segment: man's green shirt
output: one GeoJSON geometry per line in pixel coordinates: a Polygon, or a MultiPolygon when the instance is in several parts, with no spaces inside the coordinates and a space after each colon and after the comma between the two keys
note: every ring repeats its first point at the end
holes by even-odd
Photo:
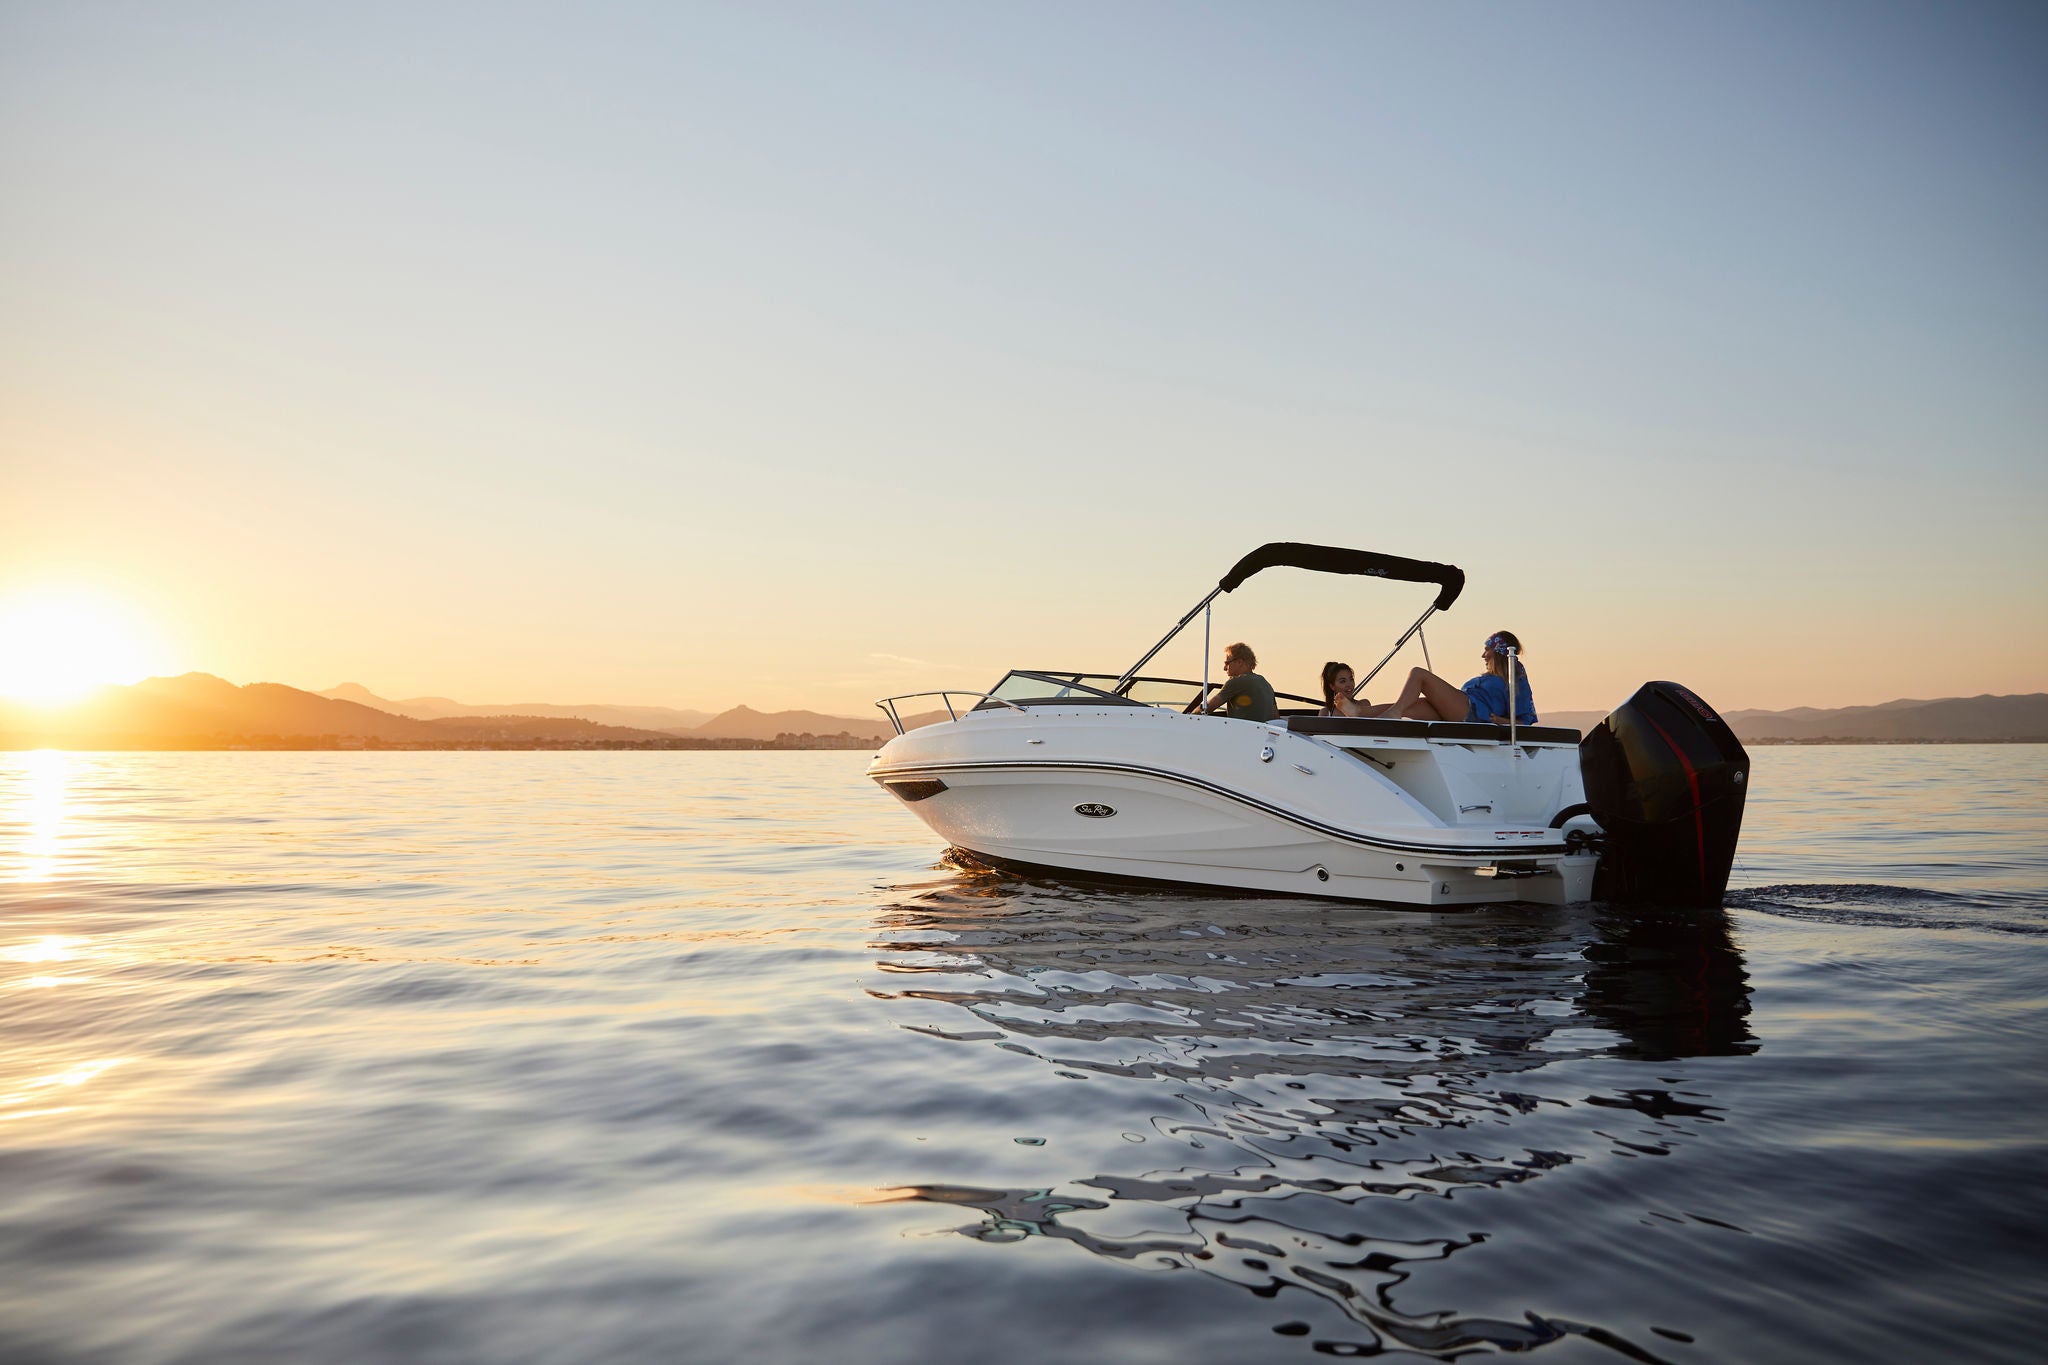
{"type": "Polygon", "coordinates": [[[1226,680],[1216,695],[1216,709],[1230,718],[1268,723],[1277,717],[1277,704],[1273,688],[1257,672],[1251,671],[1226,680]]]}

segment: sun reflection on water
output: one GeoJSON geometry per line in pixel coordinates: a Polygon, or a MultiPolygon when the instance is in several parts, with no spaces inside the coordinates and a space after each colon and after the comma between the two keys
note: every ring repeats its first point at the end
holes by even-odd
{"type": "Polygon", "coordinates": [[[0,1091],[0,1122],[64,1113],[78,1106],[62,1103],[66,1091],[85,1085],[123,1062],[126,1058],[114,1057],[80,1062],[56,1072],[30,1077],[19,1082],[10,1090],[0,1091]]]}
{"type": "Polygon", "coordinates": [[[47,935],[6,950],[4,955],[7,960],[28,963],[73,961],[79,957],[79,946],[87,942],[83,937],[60,935],[47,935]]]}
{"type": "Polygon", "coordinates": [[[11,823],[18,823],[26,831],[20,847],[21,863],[10,879],[21,882],[42,882],[52,880],[57,870],[60,836],[64,819],[68,778],[68,755],[58,750],[41,750],[23,756],[27,782],[11,823]]]}

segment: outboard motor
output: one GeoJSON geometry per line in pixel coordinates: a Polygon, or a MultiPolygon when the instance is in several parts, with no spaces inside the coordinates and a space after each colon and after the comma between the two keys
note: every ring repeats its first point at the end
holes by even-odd
{"type": "Polygon", "coordinates": [[[1672,682],[1649,682],[1583,739],[1579,762],[1589,809],[1605,835],[1592,891],[1597,900],[1718,908],[1728,880],[1740,827],[1749,768],[1747,753],[1723,718],[1688,689],[1672,682]]]}

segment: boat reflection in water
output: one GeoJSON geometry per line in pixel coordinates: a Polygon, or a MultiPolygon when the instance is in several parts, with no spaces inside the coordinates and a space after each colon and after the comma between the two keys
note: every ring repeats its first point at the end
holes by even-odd
{"type": "MultiPolygon", "coordinates": [[[[1518,1227],[1508,1200],[1484,1204],[1494,1230],[1479,1233],[1466,1191],[1516,1187],[1568,1166],[1675,1153],[1719,1121],[1711,1097],[1670,1069],[1616,1064],[1753,1052],[1745,967],[1720,914],[1663,917],[1590,905],[1427,914],[1320,902],[1097,886],[983,867],[958,855],[957,874],[914,890],[879,918],[874,945],[902,1026],[953,1042],[1029,1053],[1066,1078],[1106,1081],[1062,1145],[1131,1156],[1134,1170],[1079,1171],[1051,1188],[1002,1189],[920,1183],[893,1196],[977,1210],[980,1219],[955,1230],[987,1243],[1051,1237],[1121,1261],[1196,1269],[1272,1299],[1285,1287],[1315,1294],[1343,1312],[1341,1336],[1296,1320],[1273,1327],[1333,1355],[1519,1350],[1573,1337],[1653,1360],[1637,1331],[1543,1315],[1492,1295],[1473,1312],[1400,1310],[1395,1292],[1418,1268],[1510,1232],[1555,1239],[1554,1228],[1518,1227]],[[1128,1146],[1111,1147],[1085,1128],[1114,1122],[1128,1146]]],[[[1588,1219],[1582,1237],[1612,1236],[1588,1219]]]]}

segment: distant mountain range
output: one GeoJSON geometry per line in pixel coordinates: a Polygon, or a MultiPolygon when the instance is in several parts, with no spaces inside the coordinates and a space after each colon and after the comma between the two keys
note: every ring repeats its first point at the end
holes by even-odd
{"type": "Polygon", "coordinates": [[[805,711],[761,713],[741,705],[717,716],[665,708],[528,706],[523,712],[504,712],[433,697],[390,703],[357,685],[345,684],[323,695],[270,682],[237,686],[210,674],[194,673],[103,688],[79,704],[54,711],[0,703],[0,749],[55,747],[117,749],[253,747],[307,748],[372,747],[867,747],[891,732],[881,717],[863,720],[805,711]],[[591,717],[607,715],[657,719],[699,719],[700,725],[668,728],[611,723],[591,717]]]}
{"type": "Polygon", "coordinates": [[[1833,709],[1797,708],[1781,712],[1737,711],[1724,717],[1744,741],[1764,742],[1839,739],[1898,742],[1927,742],[1985,740],[2048,740],[2048,694],[2036,694],[1894,701],[1882,705],[1833,709]]]}
{"type": "MultiPolygon", "coordinates": [[[[1835,741],[1864,742],[1959,742],[2048,741],[2048,693],[1927,700],[1903,699],[1875,706],[1828,709],[1804,707],[1781,711],[1750,709],[1725,712],[1722,716],[1745,744],[1835,741]]],[[[1545,713],[1543,722],[1588,730],[1605,718],[1603,711],[1545,713]]]]}
{"type": "MultiPolygon", "coordinates": [[[[669,708],[608,705],[562,705],[527,703],[488,706],[460,703],[447,698],[425,697],[395,701],[379,697],[357,683],[344,683],[317,695],[354,702],[395,714],[424,719],[519,716],[580,719],[604,725],[643,729],[681,738],[708,738],[767,741],[784,734],[827,736],[845,734],[879,740],[893,733],[879,713],[867,718],[846,717],[805,710],[759,712],[743,704],[718,714],[669,708]]],[[[903,717],[907,728],[936,721],[945,713],[937,711],[903,717]]]]}
{"type": "Polygon", "coordinates": [[[396,715],[423,720],[437,720],[455,717],[491,717],[512,715],[543,718],[580,719],[604,725],[674,733],[691,731],[713,719],[712,713],[675,708],[597,704],[587,705],[562,705],[542,703],[466,704],[443,697],[418,697],[399,700],[381,698],[359,683],[347,682],[316,694],[327,698],[348,701],[396,715]]]}
{"type": "MultiPolygon", "coordinates": [[[[886,721],[797,710],[763,713],[742,705],[716,715],[660,707],[523,705],[515,709],[470,705],[443,698],[384,699],[353,683],[316,693],[269,682],[238,686],[202,672],[101,689],[86,701],[55,712],[0,703],[0,749],[53,747],[119,749],[255,747],[300,748],[371,747],[867,747],[891,734],[886,721]]],[[[1725,717],[1744,742],[1895,742],[2048,741],[2048,692],[2023,695],[1898,701],[1871,707],[1729,712],[1725,717]]],[[[1589,729],[1605,712],[1552,712],[1544,723],[1589,729]]],[[[941,710],[904,718],[911,727],[945,718],[941,710]]]]}

